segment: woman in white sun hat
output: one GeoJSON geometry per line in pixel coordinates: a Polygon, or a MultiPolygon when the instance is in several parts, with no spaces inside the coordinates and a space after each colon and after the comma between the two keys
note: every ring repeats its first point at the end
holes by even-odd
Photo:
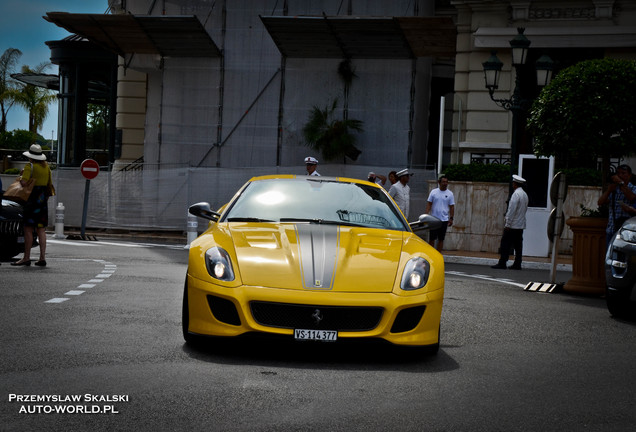
{"type": "Polygon", "coordinates": [[[24,228],[25,248],[23,258],[18,261],[12,263],[13,266],[30,266],[31,262],[30,254],[33,243],[33,232],[36,231],[38,237],[40,253],[39,260],[35,262],[35,266],[46,266],[45,254],[46,252],[46,234],[45,230],[48,225],[48,199],[52,192],[52,176],[50,168],[39,144],[33,144],[23,155],[29,159],[29,163],[25,167],[22,176],[22,184],[25,185],[32,178],[36,180],[31,194],[24,206],[24,228]]]}

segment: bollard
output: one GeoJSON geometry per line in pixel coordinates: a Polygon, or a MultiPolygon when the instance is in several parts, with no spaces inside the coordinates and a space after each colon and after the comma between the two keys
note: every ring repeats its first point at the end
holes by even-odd
{"type": "Polygon", "coordinates": [[[187,220],[187,243],[185,248],[189,248],[190,244],[194,240],[198,237],[198,222],[196,216],[188,213],[187,220]]]}
{"type": "Polygon", "coordinates": [[[64,204],[60,202],[57,206],[55,212],[55,233],[54,238],[59,239],[64,239],[64,213],[65,209],[64,204]]]}

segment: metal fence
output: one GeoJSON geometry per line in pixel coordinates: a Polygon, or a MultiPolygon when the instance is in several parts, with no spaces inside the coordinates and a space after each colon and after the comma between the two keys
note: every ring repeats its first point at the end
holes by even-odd
{"type": "MultiPolygon", "coordinates": [[[[179,165],[156,165],[145,163],[136,170],[103,169],[89,184],[86,227],[100,229],[155,230],[171,230],[186,231],[187,209],[193,203],[205,201],[217,208],[228,202],[240,187],[251,177],[272,174],[288,174],[305,175],[305,166],[225,168],[197,168],[179,165]]],[[[65,206],[65,225],[70,226],[81,226],[84,200],[87,182],[77,168],[59,168],[53,171],[57,195],[49,201],[50,222],[54,220],[53,216],[58,202],[65,206]]],[[[435,170],[421,168],[411,170],[416,174],[410,179],[411,195],[411,219],[424,212],[428,193],[428,180],[435,178],[435,170]]],[[[370,170],[386,176],[394,168],[355,165],[321,164],[318,169],[323,176],[335,176],[366,179],[370,170]]],[[[394,167],[398,170],[404,167],[394,167]]]]}

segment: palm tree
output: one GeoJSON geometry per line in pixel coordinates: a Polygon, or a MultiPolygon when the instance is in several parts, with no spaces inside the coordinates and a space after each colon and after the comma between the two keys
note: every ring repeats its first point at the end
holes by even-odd
{"type": "Polygon", "coordinates": [[[316,106],[313,107],[308,121],[303,128],[303,132],[308,145],[315,150],[320,151],[323,157],[328,160],[346,156],[355,161],[361,152],[355,145],[356,138],[349,130],[354,130],[360,132],[363,130],[362,126],[363,122],[359,120],[349,119],[340,120],[334,119],[334,114],[337,104],[337,99],[335,99],[330,107],[328,106],[322,109],[316,106]]]}
{"type": "Polygon", "coordinates": [[[11,96],[11,90],[15,89],[15,83],[10,76],[19,59],[22,54],[20,50],[13,48],[7,48],[0,58],[0,132],[6,132],[7,120],[8,113],[14,102],[11,96]]]}
{"type": "MultiPolygon", "coordinates": [[[[29,112],[29,131],[35,133],[41,128],[48,114],[49,106],[56,98],[55,94],[52,94],[50,90],[29,84],[23,84],[20,90],[14,90],[10,92],[13,101],[24,108],[29,112]]],[[[51,64],[44,62],[32,69],[28,66],[24,65],[21,72],[25,74],[39,74],[44,72],[51,64]]]]}

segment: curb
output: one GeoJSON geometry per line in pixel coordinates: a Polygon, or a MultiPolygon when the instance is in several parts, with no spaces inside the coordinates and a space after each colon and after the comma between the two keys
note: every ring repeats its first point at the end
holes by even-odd
{"type": "MultiPolygon", "coordinates": [[[[443,256],[445,263],[466,264],[488,266],[497,264],[498,259],[454,255],[443,256]]],[[[548,263],[529,261],[523,261],[523,269],[534,270],[551,270],[552,263],[548,263]]],[[[572,264],[557,264],[556,271],[561,271],[572,272],[572,264]]]]}

